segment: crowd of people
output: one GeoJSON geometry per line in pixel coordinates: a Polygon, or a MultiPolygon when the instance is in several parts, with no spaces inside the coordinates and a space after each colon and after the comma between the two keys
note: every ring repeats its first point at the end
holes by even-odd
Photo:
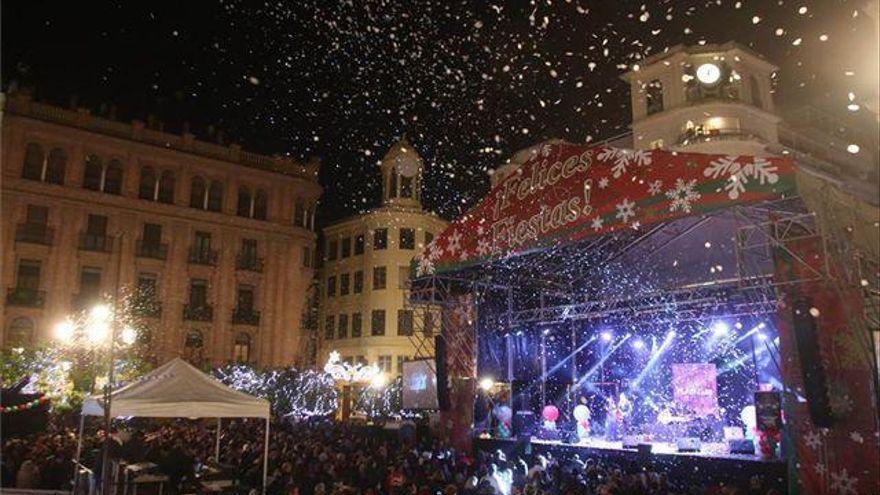
{"type": "MultiPolygon", "coordinates": [[[[268,493],[281,495],[541,495],[596,494],[695,494],[699,493],[765,495],[774,492],[763,487],[762,480],[754,477],[748,487],[707,486],[693,480],[675,480],[639,465],[614,466],[591,459],[566,458],[554,459],[526,453],[508,458],[501,454],[455,452],[428,435],[418,435],[418,439],[376,428],[359,427],[326,421],[301,423],[275,421],[270,436],[268,493]]],[[[215,456],[215,425],[210,422],[190,420],[137,420],[122,425],[112,436],[111,457],[133,462],[148,461],[156,464],[158,471],[169,477],[165,493],[194,492],[194,481],[207,465],[238,480],[241,493],[261,487],[263,421],[229,420],[223,422],[219,463],[215,456]]],[[[77,445],[75,421],[56,418],[45,431],[23,438],[4,438],[2,446],[2,484],[7,487],[54,489],[70,489],[73,474],[72,461],[77,445]]],[[[87,435],[82,448],[84,465],[100,473],[102,432],[87,435]]]]}

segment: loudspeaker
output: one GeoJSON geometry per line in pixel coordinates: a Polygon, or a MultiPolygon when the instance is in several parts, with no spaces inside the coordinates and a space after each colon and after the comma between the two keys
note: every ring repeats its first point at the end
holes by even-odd
{"type": "Polygon", "coordinates": [[[827,384],[818,339],[818,331],[814,317],[809,313],[812,304],[810,299],[806,298],[795,301],[792,307],[792,324],[798,353],[808,410],[812,423],[818,427],[831,427],[833,423],[829,402],[827,384]]]}
{"type": "Polygon", "coordinates": [[[753,441],[748,439],[734,439],[728,441],[729,452],[732,454],[738,454],[755,455],[755,446],[753,441]]]}
{"type": "Polygon", "coordinates": [[[637,449],[639,445],[642,441],[640,437],[635,435],[627,435],[623,437],[622,447],[625,449],[637,449]]]}
{"type": "Polygon", "coordinates": [[[536,422],[535,415],[532,411],[526,410],[519,410],[514,414],[513,421],[513,433],[519,438],[529,438],[534,435],[536,422]]]}
{"type": "Polygon", "coordinates": [[[676,443],[678,452],[699,452],[701,448],[701,442],[699,438],[695,437],[684,437],[676,439],[676,443]]]}
{"type": "Polygon", "coordinates": [[[435,337],[435,367],[437,383],[437,387],[438,409],[444,411],[449,409],[449,395],[448,384],[446,346],[445,340],[440,334],[435,337]]]}

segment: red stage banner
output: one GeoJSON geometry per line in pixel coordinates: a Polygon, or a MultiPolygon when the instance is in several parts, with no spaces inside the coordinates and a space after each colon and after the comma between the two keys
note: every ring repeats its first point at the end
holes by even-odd
{"type": "Polygon", "coordinates": [[[516,172],[494,187],[487,197],[438,236],[415,261],[418,276],[450,271],[487,260],[574,241],[623,229],[639,229],[648,225],[745,203],[757,202],[787,197],[795,192],[794,169],[789,158],[712,155],[708,154],[634,150],[566,144],[546,144],[516,172]]]}
{"type": "Polygon", "coordinates": [[[711,363],[683,363],[681,364],[672,364],[672,376],[673,396],[676,403],[700,416],[706,416],[718,410],[717,396],[717,373],[715,365],[711,363]]]}

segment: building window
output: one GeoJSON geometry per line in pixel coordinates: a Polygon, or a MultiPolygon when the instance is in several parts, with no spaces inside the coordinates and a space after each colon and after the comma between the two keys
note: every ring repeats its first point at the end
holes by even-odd
{"type": "Polygon", "coordinates": [[[409,336],[413,335],[413,314],[412,310],[402,309],[398,311],[398,320],[397,324],[398,328],[398,335],[403,336],[409,336]]]}
{"type": "Polygon", "coordinates": [[[425,244],[426,246],[430,244],[433,241],[434,237],[433,233],[429,232],[425,232],[425,244]]]}
{"type": "Polygon", "coordinates": [[[25,317],[19,317],[12,320],[6,332],[6,347],[28,347],[34,343],[35,334],[33,321],[25,317]]]}
{"type": "Polygon", "coordinates": [[[237,294],[236,309],[242,313],[251,313],[254,311],[255,303],[255,291],[253,285],[241,285],[238,287],[237,294]]]}
{"type": "Polygon", "coordinates": [[[364,284],[364,276],[363,271],[359,270],[354,273],[353,287],[353,291],[356,295],[362,293],[364,284]]]}
{"type": "Polygon", "coordinates": [[[757,79],[754,75],[750,75],[749,79],[751,98],[752,104],[756,107],[763,108],[763,101],[761,95],[761,87],[757,79]]]}
{"type": "Polygon", "coordinates": [[[268,195],[265,190],[259,189],[253,194],[247,186],[241,186],[238,191],[238,195],[236,211],[237,216],[262,220],[267,220],[268,200],[268,195]]]}
{"type": "Polygon", "coordinates": [[[36,143],[29,143],[26,147],[25,157],[22,172],[22,177],[31,180],[42,181],[44,176],[45,154],[42,146],[36,143]]]}
{"type": "Polygon", "coordinates": [[[192,308],[205,308],[208,304],[208,287],[207,280],[201,279],[191,279],[190,286],[189,303],[192,308]]]}
{"type": "Polygon", "coordinates": [[[334,336],[335,328],[335,321],[334,316],[330,315],[325,317],[324,336],[326,340],[333,340],[334,336]]]}
{"type": "Polygon", "coordinates": [[[326,297],[334,297],[336,294],[336,276],[331,276],[327,278],[326,291],[326,297]]]}
{"type": "Polygon", "coordinates": [[[233,361],[241,363],[247,363],[251,361],[251,338],[249,334],[245,333],[238,333],[235,338],[233,349],[233,361]]]}
{"type": "Polygon", "coordinates": [[[351,256],[351,237],[346,237],[341,240],[341,258],[345,259],[351,256]]]}
{"type": "Polygon", "coordinates": [[[256,193],[254,197],[253,214],[253,218],[259,220],[267,220],[268,200],[268,195],[265,190],[259,189],[256,193]]]}
{"type": "Polygon", "coordinates": [[[386,267],[383,266],[379,267],[373,267],[373,279],[372,286],[373,290],[382,290],[386,288],[386,284],[387,272],[386,267]]]}
{"type": "Polygon", "coordinates": [[[361,313],[352,313],[351,318],[351,334],[352,338],[360,338],[362,335],[362,318],[361,313]]]}
{"type": "Polygon", "coordinates": [[[155,170],[151,167],[145,166],[142,167],[140,172],[139,195],[140,199],[155,201],[156,199],[158,183],[155,170]]]}
{"type": "Polygon", "coordinates": [[[397,374],[398,374],[402,375],[403,371],[403,364],[409,360],[410,359],[406,356],[397,356],[397,374]]]}
{"type": "Polygon", "coordinates": [[[340,275],[340,296],[344,296],[349,294],[350,288],[350,274],[346,273],[340,275]]]}
{"type": "Polygon", "coordinates": [[[122,193],[123,175],[123,168],[120,160],[112,159],[108,164],[104,172],[102,191],[109,194],[119,195],[122,193]]]}
{"type": "Polygon", "coordinates": [[[382,250],[387,249],[388,239],[388,230],[384,228],[380,228],[373,231],[373,250],[382,250]]]}
{"type": "Polygon", "coordinates": [[[354,246],[354,255],[362,255],[364,252],[365,242],[363,234],[360,234],[355,237],[354,246]]]}
{"type": "Polygon", "coordinates": [[[168,170],[164,170],[160,176],[158,188],[157,201],[168,204],[173,204],[174,200],[174,194],[175,180],[174,173],[168,170]]]}
{"type": "Polygon", "coordinates": [[[28,290],[38,290],[40,286],[41,262],[36,260],[28,260],[22,259],[19,263],[17,272],[16,283],[16,288],[28,290]]]}
{"type": "Polygon", "coordinates": [[[376,309],[372,311],[371,318],[371,336],[381,336],[385,335],[385,326],[386,314],[385,310],[380,309],[376,309]]]}
{"type": "Polygon", "coordinates": [[[92,154],[86,157],[83,184],[83,188],[95,191],[118,195],[121,193],[123,178],[123,170],[121,162],[115,159],[111,160],[104,168],[101,158],[96,155],[92,154]]]}
{"type": "Polygon", "coordinates": [[[83,188],[95,191],[101,191],[103,171],[103,165],[101,160],[97,155],[91,154],[86,157],[83,181],[83,188]]]}
{"type": "Polygon", "coordinates": [[[91,251],[109,252],[111,247],[106,233],[108,220],[106,216],[100,215],[89,214],[87,218],[86,229],[80,240],[80,249],[91,251]]]}
{"type": "Polygon", "coordinates": [[[204,209],[206,205],[206,197],[207,193],[205,181],[200,177],[197,176],[192,179],[191,184],[190,203],[190,207],[198,209],[204,209]]]}
{"type": "Polygon", "coordinates": [[[236,214],[241,217],[251,218],[252,213],[251,207],[252,205],[252,196],[249,189],[243,186],[239,188],[238,193],[237,207],[236,214]]]}
{"type": "Polygon", "coordinates": [[[340,314],[338,318],[338,330],[337,335],[338,339],[344,339],[348,338],[348,314],[340,314]]]}
{"type": "Polygon", "coordinates": [[[303,246],[302,251],[302,267],[311,267],[311,249],[307,246],[303,246]]]}
{"type": "Polygon", "coordinates": [[[212,181],[208,190],[207,205],[207,211],[220,212],[222,209],[223,192],[224,188],[222,183],[218,181],[212,181]]]}
{"type": "Polygon", "coordinates": [[[410,273],[411,271],[409,266],[400,266],[398,273],[398,287],[402,289],[406,289],[408,287],[408,283],[410,279],[410,273]]]}
{"type": "Polygon", "coordinates": [[[664,107],[663,94],[663,87],[661,82],[657,79],[650,81],[645,89],[646,93],[647,115],[652,115],[663,111],[664,107]]]}
{"type": "Polygon", "coordinates": [[[385,372],[389,374],[392,370],[392,356],[388,355],[382,355],[378,357],[378,368],[385,372]]]}
{"type": "Polygon", "coordinates": [[[143,232],[142,241],[144,246],[157,247],[161,244],[162,232],[162,226],[157,224],[145,223],[143,227],[143,232]]]}
{"type": "Polygon", "coordinates": [[[400,197],[405,198],[412,198],[414,194],[414,179],[410,177],[401,176],[400,183],[400,197]]]}
{"type": "Polygon", "coordinates": [[[399,249],[405,249],[410,250],[415,249],[415,230],[411,228],[401,228],[399,232],[399,249]]]}
{"type": "Polygon", "coordinates": [[[294,217],[293,221],[296,226],[307,228],[308,226],[305,206],[302,200],[297,199],[295,204],[294,213],[294,217]]]}
{"type": "Polygon", "coordinates": [[[137,282],[136,291],[133,298],[134,310],[138,313],[148,316],[158,316],[160,309],[158,295],[158,280],[156,275],[152,273],[139,273],[137,282]]]}
{"type": "Polygon", "coordinates": [[[79,310],[91,306],[99,301],[101,296],[101,283],[102,273],[100,268],[96,267],[83,267],[80,274],[80,291],[76,299],[75,304],[79,310]]]}
{"type": "Polygon", "coordinates": [[[398,196],[397,191],[398,191],[397,182],[397,174],[396,170],[392,170],[389,180],[390,181],[389,190],[389,198],[395,198],[398,196]]]}
{"type": "Polygon", "coordinates": [[[326,261],[333,261],[337,259],[338,253],[338,241],[334,239],[335,240],[329,240],[327,244],[326,261]]]}

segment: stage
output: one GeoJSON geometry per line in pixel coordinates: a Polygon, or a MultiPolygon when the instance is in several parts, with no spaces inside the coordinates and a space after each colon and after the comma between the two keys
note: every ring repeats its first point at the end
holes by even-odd
{"type": "Polygon", "coordinates": [[[573,444],[556,441],[534,439],[530,441],[513,439],[474,438],[474,451],[494,452],[500,451],[508,455],[537,454],[567,458],[577,454],[581,461],[591,458],[606,464],[616,464],[625,468],[636,466],[665,473],[672,479],[692,483],[727,483],[748,486],[750,478],[757,476],[762,477],[764,489],[774,488],[782,493],[787,491],[787,466],[783,460],[763,460],[754,455],[731,454],[727,450],[727,445],[720,443],[705,443],[699,452],[678,452],[675,445],[667,442],[652,442],[652,452],[643,454],[636,449],[624,449],[621,441],[614,442],[596,438],[586,443],[573,444]]]}

